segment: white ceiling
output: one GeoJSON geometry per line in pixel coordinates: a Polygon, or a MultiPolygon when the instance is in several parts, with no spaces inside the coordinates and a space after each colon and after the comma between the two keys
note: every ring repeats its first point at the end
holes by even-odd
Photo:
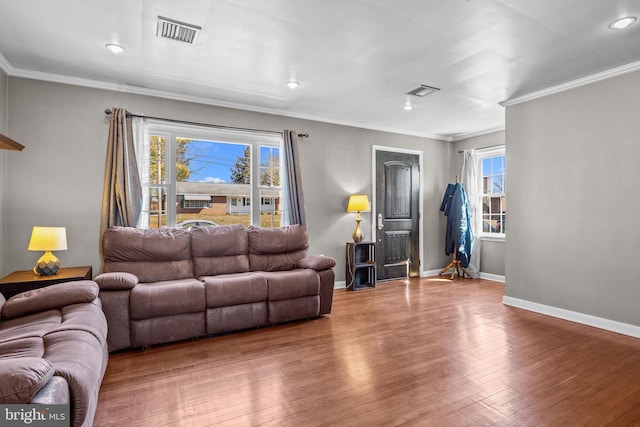
{"type": "Polygon", "coordinates": [[[93,0],[0,0],[0,65],[9,75],[113,88],[130,92],[151,94],[383,130],[451,139],[504,127],[504,109],[498,103],[640,60],[640,21],[624,31],[607,29],[610,21],[629,14],[640,17],[640,0],[177,0],[114,0],[98,2],[93,0]],[[203,27],[196,46],[156,37],[156,20],[159,15],[203,27]],[[415,108],[408,112],[402,109],[407,91],[422,83],[442,89],[426,98],[411,98],[415,108]],[[120,43],[127,51],[116,56],[103,47],[108,43],[120,43]],[[293,91],[284,85],[290,78],[302,84],[293,91]]]}

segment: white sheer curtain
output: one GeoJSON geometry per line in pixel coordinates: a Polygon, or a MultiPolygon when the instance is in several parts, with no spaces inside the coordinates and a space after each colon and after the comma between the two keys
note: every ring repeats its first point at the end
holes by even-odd
{"type": "Polygon", "coordinates": [[[145,132],[144,119],[141,117],[132,117],[132,130],[134,147],[138,164],[139,177],[142,184],[141,189],[142,198],[141,211],[143,214],[138,219],[137,227],[146,229],[149,228],[149,217],[148,213],[150,208],[149,184],[150,170],[150,156],[149,139],[145,132]]]}
{"type": "Polygon", "coordinates": [[[478,164],[475,150],[470,149],[463,152],[463,163],[461,175],[462,183],[464,185],[469,203],[469,210],[471,218],[471,224],[472,232],[475,237],[470,260],[467,270],[473,278],[478,278],[480,274],[480,265],[481,241],[478,237],[481,223],[481,206],[479,206],[479,194],[480,184],[478,181],[478,164]]]}

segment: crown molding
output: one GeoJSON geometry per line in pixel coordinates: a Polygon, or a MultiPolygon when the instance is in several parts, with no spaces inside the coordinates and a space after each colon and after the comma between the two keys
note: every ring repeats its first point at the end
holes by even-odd
{"type": "Polygon", "coordinates": [[[451,138],[451,142],[455,142],[465,140],[470,138],[475,137],[481,136],[505,130],[504,124],[502,124],[491,127],[482,130],[478,130],[454,135],[451,138]]]}
{"type": "Polygon", "coordinates": [[[1,52],[0,55],[0,69],[1,69],[9,76],[13,74],[13,68],[11,65],[2,54],[1,52]]]}
{"type": "Polygon", "coordinates": [[[20,69],[13,69],[10,75],[23,78],[72,85],[120,92],[155,97],[200,104],[268,114],[326,123],[365,129],[413,136],[450,142],[454,139],[449,136],[419,132],[414,132],[391,127],[379,126],[373,126],[358,122],[349,121],[336,118],[300,113],[277,109],[258,107],[246,104],[218,100],[210,98],[187,95],[168,91],[164,91],[123,84],[114,83],[97,80],[74,77],[64,75],[20,69]]]}
{"type": "Polygon", "coordinates": [[[625,65],[614,68],[582,78],[530,93],[500,102],[499,105],[507,107],[565,91],[624,74],[638,70],[640,70],[640,61],[636,61],[625,65]]]}

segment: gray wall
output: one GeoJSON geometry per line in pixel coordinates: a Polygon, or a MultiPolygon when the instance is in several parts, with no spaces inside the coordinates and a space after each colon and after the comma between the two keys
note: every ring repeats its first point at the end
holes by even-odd
{"type": "MultiPolygon", "coordinates": [[[[505,144],[505,131],[500,131],[455,142],[453,145],[452,156],[452,162],[453,168],[451,181],[455,181],[455,175],[461,176],[463,160],[463,155],[458,152],[468,149],[478,149],[496,146],[505,144]]],[[[481,244],[480,273],[490,274],[505,277],[505,241],[482,240],[481,244]]],[[[507,184],[507,190],[509,193],[509,184],[507,184]]],[[[506,168],[509,169],[509,164],[506,168]]]]}
{"type": "MultiPolygon", "coordinates": [[[[372,193],[371,172],[372,144],[423,151],[424,162],[423,179],[424,271],[445,266],[449,259],[443,254],[444,223],[438,211],[445,183],[451,174],[451,146],[448,142],[231,109],[62,84],[9,77],[8,131],[12,137],[27,147],[22,153],[13,153],[8,165],[6,202],[7,270],[30,269],[40,254],[26,251],[32,225],[67,226],[69,250],[56,253],[63,265],[93,265],[95,275],[100,272],[99,231],[105,152],[108,124],[103,112],[106,107],[123,106],[132,112],[155,116],[232,126],[277,130],[288,128],[308,132],[311,137],[302,141],[301,154],[305,197],[312,253],[333,256],[339,261],[336,269],[337,281],[344,281],[344,245],[355,227],[354,215],[345,212],[349,193],[358,192],[372,193]]],[[[371,229],[371,213],[363,214],[362,225],[366,231],[371,229]]]]}
{"type": "Polygon", "coordinates": [[[512,297],[634,325],[640,325],[640,298],[638,248],[640,237],[640,163],[640,71],[613,78],[506,108],[506,131],[509,189],[509,236],[506,243],[506,295],[512,297]]]}
{"type": "MultiPolygon", "coordinates": [[[[6,222],[6,192],[7,170],[7,159],[8,155],[6,150],[0,150],[0,277],[6,276],[6,238],[5,231],[7,227],[6,222]]],[[[7,134],[6,128],[7,118],[7,92],[8,78],[5,72],[0,67],[0,133],[7,134]]]]}

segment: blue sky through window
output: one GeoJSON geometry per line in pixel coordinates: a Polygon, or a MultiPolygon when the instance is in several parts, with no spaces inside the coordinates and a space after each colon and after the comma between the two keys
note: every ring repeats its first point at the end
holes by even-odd
{"type": "MultiPolygon", "coordinates": [[[[231,171],[234,167],[237,159],[243,155],[247,145],[243,144],[221,142],[200,140],[194,140],[187,144],[186,158],[191,158],[190,168],[191,174],[188,181],[193,182],[231,183],[231,171]]],[[[265,162],[270,154],[276,157],[279,157],[279,148],[275,147],[261,147],[260,153],[260,157],[261,164],[265,162]]]]}
{"type": "Polygon", "coordinates": [[[230,173],[233,168],[238,157],[242,156],[247,146],[243,144],[238,144],[199,140],[193,140],[188,145],[186,157],[192,159],[190,164],[191,174],[188,181],[193,182],[231,183],[230,173]]]}

